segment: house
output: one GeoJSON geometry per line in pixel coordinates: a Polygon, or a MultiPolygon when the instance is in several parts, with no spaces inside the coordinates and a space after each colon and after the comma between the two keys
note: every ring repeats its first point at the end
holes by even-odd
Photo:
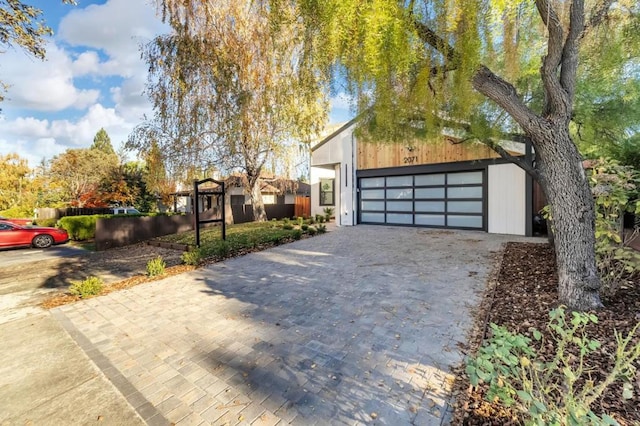
{"type": "MultiPolygon", "coordinates": [[[[261,191],[268,219],[276,218],[293,217],[295,213],[296,197],[310,197],[310,185],[299,181],[271,176],[267,176],[260,179],[261,191]]],[[[227,216],[232,213],[234,223],[243,223],[253,220],[253,211],[250,196],[244,185],[246,177],[240,174],[234,174],[224,179],[225,190],[230,208],[227,212],[227,216]]],[[[199,187],[199,197],[198,204],[200,212],[207,212],[214,216],[220,211],[221,203],[218,185],[209,182],[199,187]]],[[[193,189],[174,192],[174,209],[178,211],[191,212],[193,208],[193,189]]]]}
{"type": "MultiPolygon", "coordinates": [[[[323,212],[326,207],[335,208],[336,225],[378,224],[425,227],[480,230],[492,233],[520,235],[532,235],[534,213],[542,206],[534,206],[534,195],[540,198],[539,193],[535,194],[532,178],[517,166],[503,159],[491,149],[480,143],[461,143],[459,139],[443,135],[434,140],[387,144],[359,141],[355,133],[356,122],[352,119],[311,148],[311,215],[323,212]]],[[[505,149],[513,155],[531,157],[531,149],[523,143],[509,142],[505,149]]]]}

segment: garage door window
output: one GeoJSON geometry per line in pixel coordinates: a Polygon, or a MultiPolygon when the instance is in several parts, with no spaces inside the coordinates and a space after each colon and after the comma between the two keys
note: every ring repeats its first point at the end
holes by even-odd
{"type": "Polygon", "coordinates": [[[396,176],[360,178],[360,219],[362,223],[380,223],[425,226],[480,229],[484,228],[484,173],[481,169],[473,171],[396,176]]]}

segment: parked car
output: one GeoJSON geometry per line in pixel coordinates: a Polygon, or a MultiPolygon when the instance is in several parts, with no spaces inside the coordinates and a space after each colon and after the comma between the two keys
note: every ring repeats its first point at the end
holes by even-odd
{"type": "Polygon", "coordinates": [[[34,221],[31,219],[26,219],[8,218],[1,216],[0,215],[0,220],[12,223],[23,226],[29,225],[34,221]]]}
{"type": "Polygon", "coordinates": [[[67,231],[63,229],[44,227],[18,225],[7,221],[0,221],[0,248],[4,248],[28,246],[38,248],[46,248],[56,244],[61,244],[67,242],[69,238],[67,231]]]}
{"type": "Polygon", "coordinates": [[[137,208],[131,207],[113,207],[115,208],[111,208],[112,215],[113,214],[140,214],[141,212],[136,209],[137,208]]]}

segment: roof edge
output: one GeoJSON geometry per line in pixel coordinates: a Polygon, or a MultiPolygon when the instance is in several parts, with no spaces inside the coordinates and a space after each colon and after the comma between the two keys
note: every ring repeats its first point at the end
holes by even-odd
{"type": "Polygon", "coordinates": [[[357,116],[347,122],[339,128],[323,139],[310,149],[311,152],[313,152],[330,141],[332,139],[349,127],[353,125],[353,124],[361,117],[357,116]]]}

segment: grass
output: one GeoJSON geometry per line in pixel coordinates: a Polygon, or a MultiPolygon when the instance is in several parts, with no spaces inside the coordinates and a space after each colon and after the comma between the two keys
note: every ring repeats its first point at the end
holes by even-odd
{"type": "MultiPolygon", "coordinates": [[[[221,226],[210,227],[201,229],[200,236],[201,243],[199,253],[201,258],[232,256],[267,245],[275,245],[300,238],[301,234],[299,229],[283,229],[283,221],[270,221],[266,222],[254,222],[227,226],[226,242],[221,239],[221,226]]],[[[182,233],[155,238],[159,241],[195,246],[195,231],[190,231],[182,233]]]]}

